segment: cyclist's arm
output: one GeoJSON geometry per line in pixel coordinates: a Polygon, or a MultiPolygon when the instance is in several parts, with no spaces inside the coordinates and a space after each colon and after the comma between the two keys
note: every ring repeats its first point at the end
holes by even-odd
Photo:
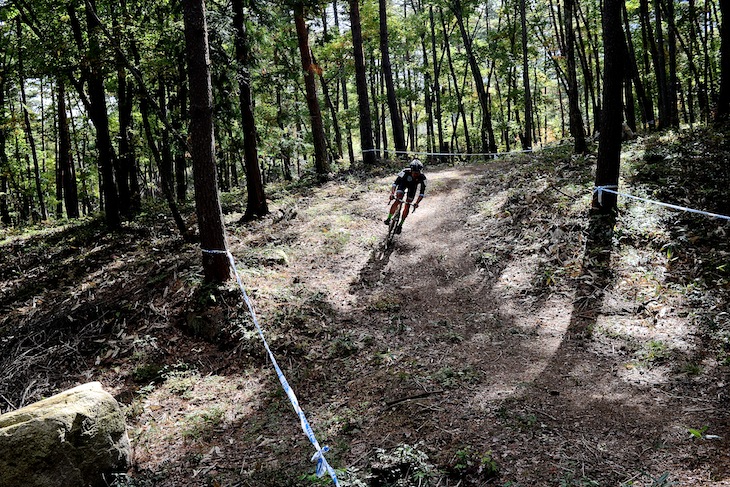
{"type": "Polygon", "coordinates": [[[420,191],[418,196],[415,202],[414,201],[414,206],[417,207],[421,201],[425,196],[426,183],[426,179],[425,176],[424,176],[420,183],[420,191]]]}

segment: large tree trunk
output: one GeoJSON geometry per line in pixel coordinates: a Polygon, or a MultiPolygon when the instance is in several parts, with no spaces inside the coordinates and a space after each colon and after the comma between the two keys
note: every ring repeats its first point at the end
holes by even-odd
{"type": "Polygon", "coordinates": [[[187,62],[190,88],[190,152],[192,157],[196,207],[201,242],[204,277],[207,282],[223,282],[230,278],[230,267],[226,254],[220,253],[227,250],[224,222],[218,192],[214,146],[213,105],[205,5],[203,0],[183,0],[187,62]]]}
{"type": "Polygon", "coordinates": [[[730,117],[730,0],[719,0],[722,17],[721,31],[721,42],[720,53],[721,57],[720,66],[720,87],[716,114],[714,119],[718,122],[728,121],[730,117]]]}
{"type": "Polygon", "coordinates": [[[381,48],[382,70],[385,80],[387,95],[387,99],[393,133],[393,137],[396,153],[402,153],[406,151],[406,144],[403,124],[399,108],[394,83],[389,51],[389,44],[387,20],[387,0],[379,0],[380,50],[381,48]]]}
{"type": "MultiPolygon", "coordinates": [[[[615,190],[618,184],[620,155],[622,136],[622,90],[624,59],[624,41],[621,23],[621,4],[623,0],[604,0],[603,25],[604,58],[603,107],[601,119],[595,186],[611,186],[615,190]]],[[[617,199],[615,194],[603,192],[600,204],[597,200],[597,194],[594,198],[594,207],[600,208],[601,212],[608,212],[615,208],[617,199]]]]}
{"type": "Polygon", "coordinates": [[[268,208],[258,160],[257,137],[255,121],[253,112],[250,74],[248,69],[251,56],[244,23],[243,0],[233,0],[233,22],[236,33],[235,42],[240,97],[239,99],[242,122],[247,189],[247,206],[243,218],[245,220],[250,220],[258,216],[262,216],[268,213],[268,208]]]}
{"type": "Polygon", "coordinates": [[[298,40],[301,62],[304,75],[307,105],[309,109],[315,156],[315,170],[320,179],[324,178],[330,170],[323,121],[316,91],[316,73],[317,67],[313,64],[309,44],[309,38],[304,16],[304,7],[302,3],[298,3],[294,9],[294,17],[298,40]]]}
{"type": "MultiPolygon", "coordinates": [[[[116,159],[109,130],[109,121],[106,103],[106,94],[104,86],[104,75],[101,65],[102,50],[99,43],[101,27],[98,18],[93,10],[87,8],[86,14],[88,37],[88,49],[90,64],[88,84],[89,100],[89,115],[96,129],[97,150],[99,157],[98,163],[101,175],[106,223],[112,229],[120,228],[121,224],[119,199],[114,176],[115,160],[116,159]]],[[[94,2],[90,1],[91,5],[95,11],[94,2]]]]}
{"type": "Polygon", "coordinates": [[[369,101],[367,81],[367,73],[364,58],[363,42],[360,18],[359,4],[359,0],[350,0],[350,20],[354,54],[356,91],[358,97],[359,119],[360,117],[359,125],[361,140],[361,147],[363,154],[363,160],[366,165],[374,165],[376,161],[376,156],[373,141],[373,134],[372,121],[369,101]]]}

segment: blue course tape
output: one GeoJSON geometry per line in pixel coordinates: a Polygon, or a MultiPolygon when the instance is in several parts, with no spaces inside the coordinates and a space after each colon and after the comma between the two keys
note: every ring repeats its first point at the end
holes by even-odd
{"type": "Polygon", "coordinates": [[[320,447],[313,431],[304,413],[299,404],[298,400],[278,364],[267,342],[260,326],[252,303],[247,294],[240,275],[236,267],[234,259],[230,251],[224,250],[209,250],[203,249],[203,253],[218,254],[223,254],[227,255],[230,266],[234,273],[245,302],[252,317],[254,324],[275,369],[279,380],[293,407],[300,420],[300,424],[302,429],[309,439],[316,451],[310,461],[317,461],[316,471],[317,477],[322,477],[325,473],[329,473],[335,485],[339,487],[338,480],[335,471],[329,464],[323,454],[329,451],[329,446],[320,447]]]}
{"type": "Polygon", "coordinates": [[[593,189],[595,193],[597,193],[598,200],[602,205],[602,193],[605,192],[648,203],[655,204],[660,206],[677,210],[689,212],[720,219],[730,220],[730,216],[703,211],[681,206],[660,202],[635,196],[617,191],[617,186],[613,185],[608,186],[599,186],[593,189]]]}

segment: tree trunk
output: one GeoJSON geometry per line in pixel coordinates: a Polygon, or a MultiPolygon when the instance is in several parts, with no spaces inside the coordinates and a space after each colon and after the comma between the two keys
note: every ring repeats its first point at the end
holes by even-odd
{"type": "Polygon", "coordinates": [[[387,101],[389,109],[395,147],[396,153],[402,153],[406,151],[406,146],[403,123],[398,105],[395,89],[389,51],[389,44],[387,20],[387,0],[379,0],[379,17],[380,39],[380,45],[382,64],[381,68],[384,76],[387,94],[387,101]]]}
{"type": "Polygon", "coordinates": [[[564,26],[566,57],[567,65],[566,70],[568,90],[568,98],[569,126],[571,135],[574,137],[574,151],[578,154],[584,154],[588,150],[586,142],[584,126],[580,110],[575,55],[575,37],[573,25],[575,14],[574,0],[564,0],[564,26]]]}
{"type": "MultiPolygon", "coordinates": [[[[626,63],[624,68],[627,72],[627,84],[631,79],[635,88],[642,117],[642,121],[645,127],[653,127],[654,113],[653,103],[650,96],[647,95],[644,85],[639,72],[633,41],[630,34],[631,33],[627,11],[624,3],[623,9],[625,45],[625,55],[626,63]]],[[[636,130],[634,126],[632,130],[636,130]]]]}
{"type": "Polygon", "coordinates": [[[373,143],[373,134],[372,121],[369,101],[367,81],[367,73],[364,58],[363,42],[359,6],[359,0],[350,0],[350,20],[354,54],[356,91],[358,97],[359,119],[359,125],[361,141],[361,147],[363,154],[363,160],[366,165],[374,165],[376,161],[376,155],[373,143]]]}
{"type": "Polygon", "coordinates": [[[9,188],[8,174],[10,174],[9,169],[9,162],[6,151],[8,127],[5,115],[5,72],[6,64],[4,58],[0,68],[0,222],[6,225],[10,225],[12,221],[9,210],[8,200],[9,188]]]}
{"type": "MultiPolygon", "coordinates": [[[[188,180],[187,179],[187,162],[185,153],[186,149],[182,143],[178,141],[179,146],[175,155],[175,184],[176,182],[175,194],[176,198],[179,203],[184,203],[187,199],[188,180]]],[[[179,116],[175,117],[172,122],[175,133],[182,133],[182,128],[183,124],[182,115],[187,113],[187,105],[188,93],[184,67],[181,68],[178,79],[177,103],[179,116]]],[[[182,56],[180,66],[184,66],[184,56],[182,56]]]]}
{"type": "MultiPolygon", "coordinates": [[[[448,31],[442,9],[439,9],[439,14],[441,21],[444,37],[445,35],[444,41],[446,50],[446,54],[452,81],[457,101],[459,114],[463,120],[466,149],[468,153],[472,152],[471,142],[467,122],[466,113],[463,101],[462,90],[460,92],[458,80],[454,66],[448,35],[448,31]]],[[[458,121],[453,125],[452,138],[453,139],[457,139],[457,132],[456,130],[458,121]]],[[[452,141],[452,148],[453,146],[453,140],[452,141]]]]}
{"type": "Polygon", "coordinates": [[[720,56],[720,85],[717,109],[715,117],[715,122],[726,122],[730,116],[730,0],[719,0],[720,8],[722,16],[722,22],[720,30],[721,39],[720,56]]]}
{"type": "Polygon", "coordinates": [[[318,68],[313,64],[309,44],[308,30],[305,21],[303,4],[300,2],[295,5],[294,12],[294,17],[305,84],[307,105],[309,110],[314,147],[315,171],[320,179],[324,179],[330,170],[323,121],[316,91],[316,72],[318,68]]]}
{"type": "Polygon", "coordinates": [[[236,34],[235,43],[238,77],[240,93],[239,102],[242,122],[247,191],[247,206],[243,216],[244,222],[268,214],[268,208],[258,160],[257,134],[253,109],[249,65],[252,60],[244,20],[244,9],[243,0],[233,0],[233,21],[236,34]]]}
{"type": "Polygon", "coordinates": [[[679,128],[679,117],[677,103],[678,94],[677,59],[676,47],[677,41],[677,35],[675,21],[675,17],[674,0],[667,0],[666,5],[668,25],[667,41],[668,43],[668,69],[667,104],[669,123],[671,127],[679,128]]]}
{"type": "Polygon", "coordinates": [[[492,125],[490,103],[488,94],[485,88],[483,79],[478,62],[473,52],[471,39],[466,30],[463,19],[462,5],[460,0],[455,0],[449,4],[455,16],[464,44],[469,64],[471,69],[478,98],[482,110],[481,129],[482,152],[497,153],[497,148],[492,125]]]}
{"type": "Polygon", "coordinates": [[[183,0],[186,47],[186,57],[189,77],[190,95],[190,152],[192,157],[196,207],[203,256],[202,261],[205,280],[209,282],[221,283],[230,278],[230,266],[226,255],[219,252],[227,250],[225,230],[217,185],[213,124],[213,104],[208,43],[208,34],[204,0],[183,0]]]}
{"type": "Polygon", "coordinates": [[[435,138],[433,104],[433,98],[431,90],[431,86],[432,82],[431,77],[431,73],[429,69],[428,53],[425,41],[425,33],[420,36],[421,41],[422,53],[424,65],[424,105],[426,112],[427,119],[426,124],[427,148],[427,152],[435,152],[435,138]]]}
{"type": "MultiPolygon", "coordinates": [[[[169,162],[165,161],[165,156],[161,151],[156,144],[149,119],[149,111],[147,98],[143,98],[140,103],[140,108],[143,126],[154,161],[159,171],[160,183],[160,187],[170,210],[179,232],[183,238],[188,238],[188,230],[177,206],[172,189],[171,172],[169,169],[169,162]]],[[[163,139],[160,145],[164,146],[167,142],[163,139]]]]}
{"type": "Polygon", "coordinates": [[[71,141],[66,110],[65,93],[65,82],[60,76],[57,83],[58,91],[58,104],[59,168],[59,172],[64,203],[66,210],[66,214],[68,218],[79,218],[78,194],[77,185],[71,151],[71,141]]]}
{"type": "MultiPolygon", "coordinates": [[[[118,143],[119,151],[115,166],[116,180],[119,197],[120,213],[129,219],[140,207],[133,203],[130,178],[136,176],[134,169],[134,156],[131,145],[132,117],[132,98],[127,81],[127,77],[125,61],[121,52],[117,52],[116,60],[117,66],[117,89],[119,129],[118,143]]],[[[114,2],[112,2],[113,14],[113,21],[115,42],[121,45],[121,32],[114,2]]],[[[119,6],[124,16],[127,12],[126,0],[121,0],[119,6]]]]}
{"type": "Polygon", "coordinates": [[[429,4],[429,21],[431,33],[431,51],[434,68],[434,87],[433,91],[435,99],[435,113],[437,136],[438,145],[437,152],[444,152],[443,124],[442,119],[441,101],[440,72],[441,63],[437,56],[435,29],[435,23],[434,19],[433,6],[429,4]]]}
{"type": "MultiPolygon", "coordinates": [[[[624,60],[622,58],[624,54],[624,41],[621,23],[621,4],[623,0],[604,0],[603,23],[603,36],[604,54],[603,107],[601,119],[595,186],[608,186],[615,190],[618,184],[620,156],[622,137],[622,89],[624,60]]],[[[600,203],[595,194],[593,206],[603,212],[608,212],[615,208],[617,199],[615,194],[603,192],[600,203]]]]}
{"type": "Polygon", "coordinates": [[[25,79],[22,50],[22,22],[20,17],[17,18],[18,38],[18,66],[19,84],[23,117],[26,139],[29,145],[33,162],[33,179],[39,206],[41,220],[46,220],[47,216],[44,193],[42,188],[40,170],[34,135],[33,134],[27,102],[25,87],[25,79]]]}
{"type": "Polygon", "coordinates": [[[528,49],[527,34],[526,9],[526,0],[520,0],[521,34],[523,57],[523,77],[525,120],[525,129],[522,141],[522,146],[523,150],[528,150],[532,148],[532,99],[530,86],[528,49]]]}
{"type": "MultiPolygon", "coordinates": [[[[109,128],[109,121],[106,103],[106,95],[104,85],[104,75],[101,64],[102,50],[99,43],[101,28],[97,17],[92,10],[87,8],[86,14],[88,37],[88,52],[90,63],[88,74],[89,115],[96,129],[97,150],[99,156],[98,165],[101,173],[102,189],[106,222],[111,229],[117,229],[121,227],[119,199],[115,182],[114,171],[116,157],[113,148],[109,128]]],[[[90,1],[92,8],[94,3],[90,1]]]]}

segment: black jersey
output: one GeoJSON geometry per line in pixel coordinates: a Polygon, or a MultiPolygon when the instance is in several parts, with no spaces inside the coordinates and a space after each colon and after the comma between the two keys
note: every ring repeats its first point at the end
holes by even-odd
{"type": "Polygon", "coordinates": [[[421,196],[425,195],[426,182],[427,178],[422,172],[415,175],[412,174],[411,168],[404,168],[397,176],[394,185],[399,190],[403,191],[407,190],[409,195],[415,195],[416,189],[420,186],[420,194],[421,196]]]}

